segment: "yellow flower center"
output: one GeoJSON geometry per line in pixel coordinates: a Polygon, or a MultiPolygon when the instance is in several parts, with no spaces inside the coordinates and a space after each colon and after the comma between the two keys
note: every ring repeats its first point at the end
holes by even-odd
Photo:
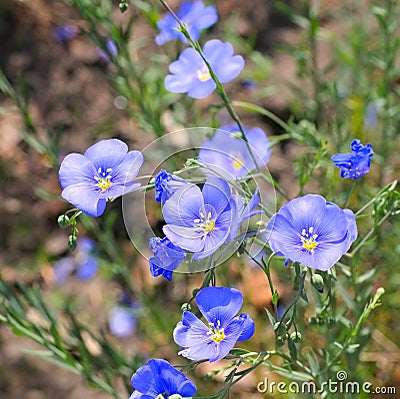
{"type": "Polygon", "coordinates": [[[97,181],[97,185],[103,192],[112,186],[111,178],[112,168],[108,168],[104,171],[100,166],[97,171],[98,175],[93,177],[97,181]]]}
{"type": "Polygon", "coordinates": [[[217,343],[221,342],[226,336],[224,332],[224,331],[223,327],[222,329],[216,329],[218,330],[212,329],[210,329],[211,333],[211,340],[212,340],[217,343]]]}
{"type": "Polygon", "coordinates": [[[210,73],[207,68],[205,68],[197,72],[197,76],[199,80],[203,82],[208,81],[211,77],[210,73]]]}
{"type": "Polygon", "coordinates": [[[307,233],[306,229],[303,229],[301,235],[302,247],[312,253],[318,244],[316,240],[318,236],[317,234],[313,234],[314,228],[310,227],[307,233]]]}
{"type": "Polygon", "coordinates": [[[215,226],[215,220],[211,219],[212,217],[212,213],[208,212],[206,216],[205,212],[200,212],[200,218],[195,219],[193,222],[197,224],[196,227],[203,229],[205,233],[209,233],[214,230],[215,226]]]}
{"type": "Polygon", "coordinates": [[[241,168],[244,164],[243,159],[239,156],[235,156],[233,160],[232,159],[232,164],[233,168],[237,170],[241,168]]]}

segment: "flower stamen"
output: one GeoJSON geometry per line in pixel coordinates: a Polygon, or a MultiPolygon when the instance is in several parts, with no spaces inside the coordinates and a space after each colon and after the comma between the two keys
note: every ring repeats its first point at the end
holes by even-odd
{"type": "Polygon", "coordinates": [[[313,225],[308,229],[308,233],[305,228],[302,230],[300,240],[301,238],[302,243],[302,247],[312,253],[318,244],[316,240],[318,236],[318,234],[313,234],[314,230],[314,229],[313,225]]]}

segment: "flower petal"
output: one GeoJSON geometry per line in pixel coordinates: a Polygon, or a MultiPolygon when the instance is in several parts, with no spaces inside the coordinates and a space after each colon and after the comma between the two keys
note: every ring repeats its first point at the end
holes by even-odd
{"type": "Polygon", "coordinates": [[[234,288],[220,287],[206,287],[200,290],[196,296],[196,302],[199,309],[209,323],[216,324],[219,320],[221,327],[225,327],[237,315],[243,303],[243,297],[240,291],[234,288]]]}
{"type": "Polygon", "coordinates": [[[115,159],[119,159],[123,158],[128,151],[128,146],[122,141],[118,139],[110,139],[106,140],[102,140],[96,143],[87,149],[83,155],[91,161],[97,166],[102,166],[103,163],[108,167],[113,167],[115,159]]]}
{"type": "Polygon", "coordinates": [[[254,322],[250,316],[246,314],[241,314],[239,317],[245,318],[244,319],[243,329],[240,335],[237,339],[237,341],[245,341],[249,339],[254,333],[255,328],[254,323],[254,322]]]}
{"type": "Polygon", "coordinates": [[[194,80],[194,83],[188,92],[188,96],[196,99],[203,98],[207,97],[210,94],[215,90],[216,86],[215,82],[214,82],[211,78],[206,81],[200,81],[194,80]]]}
{"type": "Polygon", "coordinates": [[[181,226],[169,224],[163,227],[163,231],[167,238],[175,245],[192,252],[196,252],[201,251],[204,247],[204,241],[203,239],[204,235],[204,231],[201,229],[190,227],[181,226]]]}
{"type": "Polygon", "coordinates": [[[162,213],[165,221],[169,224],[188,226],[193,226],[196,224],[194,220],[198,219],[200,210],[204,204],[203,197],[200,190],[196,185],[189,184],[184,186],[173,194],[165,203],[162,209],[162,213]]]}
{"type": "Polygon", "coordinates": [[[207,178],[202,190],[202,194],[204,199],[204,204],[208,204],[212,206],[215,210],[216,216],[220,215],[226,208],[229,203],[231,196],[232,196],[230,187],[227,181],[221,178],[211,176],[207,178]]]}
{"type": "Polygon", "coordinates": [[[96,169],[92,162],[87,158],[81,154],[75,153],[71,153],[64,158],[61,164],[59,172],[59,178],[60,184],[63,189],[68,186],[77,184],[81,183],[85,183],[89,184],[91,183],[95,183],[94,177],[97,173],[96,169]]]}
{"type": "Polygon", "coordinates": [[[106,200],[100,198],[100,193],[94,184],[92,186],[85,183],[81,183],[68,186],[62,192],[62,197],[80,210],[92,217],[97,217],[103,214],[106,207],[106,200]]]}

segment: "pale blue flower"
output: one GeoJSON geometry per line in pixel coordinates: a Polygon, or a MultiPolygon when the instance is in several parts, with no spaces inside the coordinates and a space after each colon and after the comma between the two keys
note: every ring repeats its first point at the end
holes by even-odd
{"type": "Polygon", "coordinates": [[[59,172],[59,178],[62,189],[62,197],[83,212],[91,216],[96,217],[102,215],[106,207],[107,199],[118,197],[124,194],[132,191],[138,188],[140,184],[132,181],[137,175],[143,162],[143,155],[138,151],[134,151],[128,152],[128,148],[126,144],[120,140],[116,139],[109,139],[100,141],[88,148],[84,154],[73,153],[66,156],[61,164],[59,172]]]}
{"type": "Polygon", "coordinates": [[[238,314],[243,302],[243,297],[240,291],[234,288],[218,287],[210,286],[199,291],[196,296],[196,303],[207,324],[201,321],[196,315],[189,311],[183,312],[182,321],[179,322],[175,328],[173,334],[175,342],[183,348],[178,354],[192,360],[200,360],[207,359],[211,362],[219,360],[225,357],[235,345],[237,341],[244,341],[250,338],[254,333],[254,322],[246,313],[238,314]]]}
{"type": "MultiPolygon", "coordinates": [[[[192,2],[182,2],[180,9],[176,14],[179,19],[185,26],[190,36],[194,40],[198,40],[200,36],[201,30],[209,27],[215,24],[218,20],[217,9],[213,6],[205,6],[203,2],[199,0],[192,2]]],[[[178,39],[187,44],[187,40],[181,31],[180,33],[179,24],[169,11],[164,18],[158,21],[157,26],[160,31],[155,40],[157,45],[162,45],[169,41],[178,39]]]]}
{"type": "MultiPolygon", "coordinates": [[[[203,98],[215,91],[216,85],[211,76],[206,64],[196,50],[192,48],[186,48],[180,55],[178,60],[170,64],[169,69],[171,73],[165,79],[165,86],[167,90],[176,93],[186,93],[193,98],[203,98]]],[[[204,56],[218,79],[222,83],[227,83],[236,77],[244,67],[244,59],[239,55],[233,56],[233,46],[228,42],[223,42],[217,39],[208,41],[204,46],[203,51],[204,56]]]]}
{"type": "Polygon", "coordinates": [[[353,212],[348,209],[342,209],[337,205],[327,201],[320,195],[309,194],[290,201],[279,210],[271,219],[267,227],[266,237],[269,245],[273,252],[292,261],[297,262],[314,269],[325,271],[331,268],[348,250],[357,237],[357,228],[353,212]]]}

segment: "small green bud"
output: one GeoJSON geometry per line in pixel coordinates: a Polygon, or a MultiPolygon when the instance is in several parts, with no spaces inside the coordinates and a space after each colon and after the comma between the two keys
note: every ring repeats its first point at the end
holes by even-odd
{"type": "Polygon", "coordinates": [[[74,250],[76,249],[77,243],[77,236],[73,234],[70,234],[68,238],[68,245],[69,249],[74,250]]]}
{"type": "Polygon", "coordinates": [[[320,274],[316,274],[316,273],[312,275],[311,282],[312,286],[317,289],[320,293],[323,293],[324,289],[324,282],[323,278],[320,274]]]}
{"type": "Polygon", "coordinates": [[[188,303],[184,303],[183,305],[182,303],[181,310],[182,312],[186,311],[190,311],[191,309],[191,305],[188,303]]]}
{"type": "Polygon", "coordinates": [[[284,324],[280,322],[276,322],[274,325],[274,329],[275,333],[279,336],[281,336],[286,333],[286,328],[284,324]]]}
{"type": "Polygon", "coordinates": [[[278,337],[276,340],[276,345],[279,349],[281,347],[285,344],[285,340],[281,337],[278,337]]]}
{"type": "Polygon", "coordinates": [[[63,229],[68,227],[70,224],[70,219],[67,215],[63,214],[58,217],[58,223],[59,227],[63,229]]]}
{"type": "Polygon", "coordinates": [[[291,341],[295,342],[295,343],[300,341],[302,339],[302,335],[299,331],[295,331],[291,333],[290,337],[291,341]]]}
{"type": "Polygon", "coordinates": [[[128,5],[126,1],[126,0],[119,2],[119,8],[121,13],[123,13],[127,11],[128,9],[128,5]]]}

